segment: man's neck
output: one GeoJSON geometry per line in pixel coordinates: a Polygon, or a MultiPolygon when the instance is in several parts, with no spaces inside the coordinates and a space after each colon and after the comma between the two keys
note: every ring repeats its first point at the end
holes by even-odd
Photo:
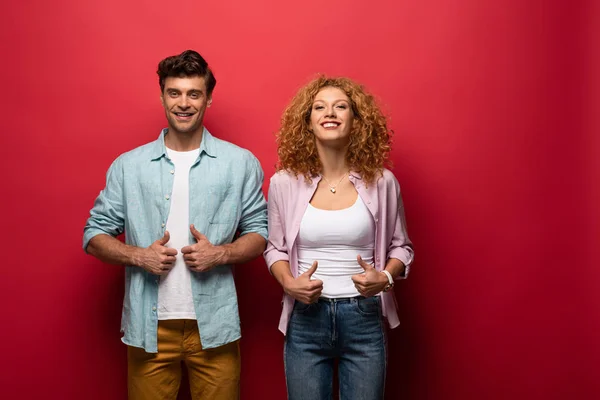
{"type": "Polygon", "coordinates": [[[192,132],[184,133],[173,130],[169,128],[168,132],[165,136],[165,146],[172,150],[184,152],[194,150],[199,148],[202,140],[203,132],[204,129],[202,125],[199,130],[192,132]]]}

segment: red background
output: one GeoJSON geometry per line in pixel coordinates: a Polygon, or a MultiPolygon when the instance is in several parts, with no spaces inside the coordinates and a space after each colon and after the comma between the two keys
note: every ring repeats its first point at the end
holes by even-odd
{"type": "MultiPolygon", "coordinates": [[[[1,397],[5,399],[126,399],[126,351],[118,333],[123,291],[122,267],[103,265],[80,249],[83,225],[112,160],[121,153],[156,138],[165,123],[155,69],[159,59],[193,47],[206,57],[219,79],[206,123],[214,135],[250,149],[261,161],[268,182],[276,161],[275,133],[282,110],[295,91],[318,72],[356,78],[380,98],[395,132],[394,171],[402,185],[410,234],[415,244],[417,259],[410,279],[397,287],[402,325],[390,333],[388,399],[600,399],[598,330],[600,326],[598,227],[600,122],[599,6],[594,1],[343,1],[125,1],[26,0],[3,4],[0,20],[2,55],[2,192],[4,261],[0,297],[2,307],[1,397]]],[[[281,291],[261,259],[236,269],[242,324],[242,399],[280,399],[285,397],[281,335],[277,330],[281,291]]]]}

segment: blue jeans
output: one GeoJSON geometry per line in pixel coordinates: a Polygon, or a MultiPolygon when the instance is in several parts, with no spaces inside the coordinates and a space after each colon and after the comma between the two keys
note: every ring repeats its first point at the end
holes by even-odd
{"type": "Polygon", "coordinates": [[[386,353],[386,336],[379,297],[356,297],[343,299],[321,299],[316,303],[308,305],[296,302],[290,320],[285,341],[284,357],[288,399],[293,400],[332,400],[334,365],[338,360],[338,371],[340,395],[340,400],[383,400],[387,362],[386,353]]]}

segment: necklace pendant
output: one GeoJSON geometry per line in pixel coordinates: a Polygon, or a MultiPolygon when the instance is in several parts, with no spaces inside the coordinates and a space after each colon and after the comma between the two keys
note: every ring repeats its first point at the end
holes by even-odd
{"type": "Polygon", "coordinates": [[[334,187],[330,187],[330,191],[335,194],[336,193],[336,189],[334,187]]]}

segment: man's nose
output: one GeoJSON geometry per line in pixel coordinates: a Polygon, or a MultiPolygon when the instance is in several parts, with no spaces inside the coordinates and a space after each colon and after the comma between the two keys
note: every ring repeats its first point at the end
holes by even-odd
{"type": "Polygon", "coordinates": [[[178,105],[181,109],[186,109],[190,107],[189,102],[189,100],[187,96],[183,95],[184,96],[181,96],[179,100],[178,105]]]}

